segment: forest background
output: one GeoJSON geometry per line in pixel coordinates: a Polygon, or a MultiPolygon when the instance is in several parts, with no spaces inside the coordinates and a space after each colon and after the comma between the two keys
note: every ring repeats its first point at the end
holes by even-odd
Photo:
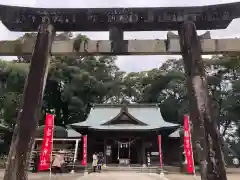
{"type": "MultiPolygon", "coordinates": [[[[117,57],[104,56],[98,57],[91,56],[87,57],[52,57],[44,95],[44,100],[39,121],[39,125],[44,125],[44,113],[54,111],[56,116],[54,125],[66,127],[70,124],[83,121],[87,118],[92,105],[102,103],[118,104],[127,103],[152,103],[159,104],[164,121],[183,124],[183,115],[188,113],[188,102],[183,63],[181,59],[169,59],[158,68],[139,72],[124,72],[119,69],[116,64],[117,57]]],[[[221,56],[214,56],[208,59],[204,59],[207,74],[213,114],[220,127],[221,134],[228,143],[232,145],[240,158],[240,117],[240,56],[233,56],[223,55],[221,56]]],[[[31,57],[18,57],[17,60],[9,61],[0,60],[0,117],[1,125],[7,127],[8,131],[3,131],[1,134],[2,141],[0,151],[4,153],[8,152],[12,131],[15,125],[24,86],[27,76],[31,57]]],[[[55,40],[66,40],[71,37],[64,34],[59,34],[55,40]]],[[[29,38],[36,34],[25,34],[22,38],[29,38]]],[[[85,39],[88,37],[79,35],[77,39],[85,39]]]]}

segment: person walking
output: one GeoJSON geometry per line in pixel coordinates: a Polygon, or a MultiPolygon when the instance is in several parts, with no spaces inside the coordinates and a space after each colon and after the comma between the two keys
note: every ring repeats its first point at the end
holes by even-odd
{"type": "Polygon", "coordinates": [[[99,174],[100,173],[102,169],[104,158],[103,159],[103,154],[101,151],[98,155],[98,162],[97,165],[99,174]]]}
{"type": "Polygon", "coordinates": [[[94,153],[92,157],[92,162],[93,172],[96,172],[97,164],[98,159],[97,154],[98,153],[94,153]]]}

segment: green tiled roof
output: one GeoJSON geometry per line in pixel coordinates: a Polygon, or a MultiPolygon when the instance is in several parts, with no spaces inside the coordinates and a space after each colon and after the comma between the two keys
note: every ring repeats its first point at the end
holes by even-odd
{"type": "Polygon", "coordinates": [[[70,128],[65,130],[67,130],[67,136],[68,138],[81,137],[82,135],[76,131],[70,128]]]}
{"type": "Polygon", "coordinates": [[[88,117],[86,121],[73,124],[71,125],[76,128],[85,127],[86,127],[94,129],[105,130],[152,130],[162,128],[177,127],[180,125],[171,123],[164,121],[164,120],[161,114],[160,109],[157,105],[153,104],[137,104],[123,105],[99,104],[101,105],[96,105],[92,108],[88,117]],[[125,106],[126,106],[129,114],[133,116],[134,118],[143,123],[147,125],[122,124],[118,124],[104,125],[102,124],[106,123],[116,117],[121,111],[121,109],[125,106]]]}

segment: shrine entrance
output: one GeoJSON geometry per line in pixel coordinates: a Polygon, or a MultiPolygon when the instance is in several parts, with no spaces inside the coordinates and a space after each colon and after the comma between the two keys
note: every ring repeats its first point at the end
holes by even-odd
{"type": "Polygon", "coordinates": [[[112,163],[115,163],[121,165],[139,164],[141,164],[142,163],[138,161],[137,152],[140,147],[137,147],[136,143],[137,139],[126,139],[122,138],[118,140],[114,140],[115,142],[112,146],[112,163]]]}
{"type": "MultiPolygon", "coordinates": [[[[216,122],[213,118],[208,96],[209,96],[204,66],[201,56],[203,54],[240,53],[240,39],[211,39],[209,32],[201,36],[197,36],[197,30],[226,29],[233,19],[240,17],[240,2],[232,3],[206,6],[188,7],[138,8],[98,8],[88,9],[30,8],[0,5],[0,18],[3,24],[11,31],[38,31],[37,37],[33,37],[29,39],[22,39],[14,41],[3,41],[0,45],[0,55],[5,56],[22,56],[31,55],[32,57],[29,73],[25,85],[23,99],[19,112],[18,120],[19,124],[14,135],[11,150],[8,156],[17,158],[11,158],[7,164],[5,177],[13,177],[12,172],[16,172],[23,176],[28,167],[28,163],[22,161],[26,161],[28,156],[29,148],[35,135],[35,131],[38,121],[39,109],[41,108],[43,93],[45,87],[49,63],[51,56],[69,56],[74,57],[96,55],[173,55],[180,54],[183,58],[190,104],[189,108],[191,119],[193,126],[193,133],[197,140],[198,152],[202,163],[201,176],[205,179],[211,176],[213,180],[218,180],[220,176],[222,180],[226,180],[226,172],[221,150],[221,139],[216,122]],[[66,41],[53,42],[57,31],[109,31],[109,35],[110,40],[105,41],[101,40],[93,41],[85,39],[73,39],[66,41]],[[178,35],[171,33],[167,34],[167,39],[161,40],[124,40],[124,31],[167,31],[174,30],[178,31],[178,35]],[[22,162],[14,160],[20,158],[22,162]]],[[[127,157],[127,152],[129,141],[120,144],[125,149],[121,151],[123,157],[127,157]]]]}

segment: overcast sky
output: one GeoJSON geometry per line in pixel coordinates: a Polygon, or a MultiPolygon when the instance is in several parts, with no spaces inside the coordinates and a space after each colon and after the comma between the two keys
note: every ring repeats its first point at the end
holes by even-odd
{"type": "MultiPolygon", "coordinates": [[[[207,5],[221,3],[237,2],[233,0],[168,0],[0,0],[0,4],[37,7],[54,8],[80,8],[115,7],[153,7],[176,6],[182,6],[207,5]]],[[[122,70],[127,71],[140,71],[158,67],[167,59],[175,56],[119,56],[118,59],[117,64],[122,70]]],[[[212,38],[219,38],[240,37],[240,19],[238,19],[233,21],[227,29],[223,30],[217,30],[211,31],[212,38]]],[[[161,39],[166,38],[166,32],[157,32],[127,32],[123,35],[125,39],[161,39]]],[[[12,32],[8,31],[0,22],[0,40],[12,40],[22,35],[22,33],[12,32]]],[[[104,40],[108,39],[108,32],[83,32],[82,34],[87,35],[90,39],[99,40],[104,40]]],[[[199,35],[203,33],[202,31],[199,31],[199,35]]]]}

